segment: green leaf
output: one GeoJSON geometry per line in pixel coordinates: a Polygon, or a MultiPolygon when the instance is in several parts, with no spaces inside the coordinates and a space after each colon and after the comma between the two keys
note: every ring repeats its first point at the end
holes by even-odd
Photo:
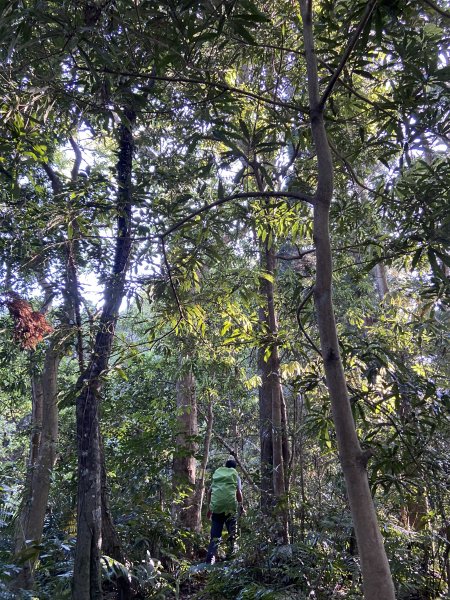
{"type": "Polygon", "coordinates": [[[414,270],[418,263],[421,257],[423,252],[423,248],[418,248],[420,249],[417,249],[414,255],[411,266],[411,270],[414,270]]]}
{"type": "Polygon", "coordinates": [[[114,368],[115,370],[118,374],[124,381],[128,381],[128,376],[120,365],[116,365],[114,368]]]}

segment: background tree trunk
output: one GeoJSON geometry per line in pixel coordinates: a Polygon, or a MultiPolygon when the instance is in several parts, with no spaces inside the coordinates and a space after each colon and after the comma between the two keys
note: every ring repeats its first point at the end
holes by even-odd
{"type": "MultiPolygon", "coordinates": [[[[45,354],[43,370],[41,374],[34,374],[32,378],[32,398],[33,410],[30,454],[24,496],[16,527],[15,538],[15,556],[20,559],[20,555],[28,548],[32,546],[38,546],[41,542],[53,467],[55,462],[58,433],[57,382],[58,366],[61,358],[56,341],[52,340],[45,354]]],[[[24,563],[14,583],[15,588],[31,589],[33,585],[33,570],[39,555],[37,547],[35,554],[24,563]]]]}
{"type": "Polygon", "coordinates": [[[263,246],[264,257],[263,268],[269,278],[262,278],[261,287],[267,302],[267,308],[260,312],[260,319],[263,318],[262,325],[269,348],[269,355],[266,361],[265,356],[267,345],[263,345],[259,351],[258,364],[262,381],[260,389],[261,450],[261,476],[262,505],[267,511],[271,497],[276,503],[276,509],[280,538],[285,543],[289,542],[287,501],[286,494],[287,468],[286,457],[288,460],[286,413],[281,383],[280,364],[277,341],[278,327],[274,294],[274,282],[276,261],[274,244],[269,247],[267,239],[263,246]],[[264,498],[265,491],[270,490],[269,498],[264,498]],[[269,429],[270,435],[266,436],[269,429]]]}
{"type": "Polygon", "coordinates": [[[197,444],[195,438],[198,434],[197,409],[194,378],[190,368],[186,373],[182,373],[177,382],[177,432],[176,443],[178,451],[173,460],[173,487],[185,494],[181,504],[175,507],[177,517],[182,525],[188,529],[197,530],[199,526],[197,520],[198,516],[195,505],[196,465],[196,458],[197,444]]]}
{"type": "MultiPolygon", "coordinates": [[[[270,512],[272,504],[273,492],[273,479],[272,481],[273,457],[272,422],[272,397],[270,381],[268,377],[268,363],[265,359],[265,348],[261,345],[258,350],[258,372],[261,379],[261,384],[259,387],[259,410],[260,432],[260,473],[261,507],[264,513],[270,512]]],[[[260,323],[265,324],[266,322],[264,310],[260,308],[259,315],[260,323]]]]}
{"type": "Polygon", "coordinates": [[[212,400],[209,399],[206,417],[206,429],[203,448],[203,455],[196,483],[193,507],[193,522],[196,531],[201,531],[202,520],[201,518],[202,508],[205,492],[205,487],[206,469],[209,457],[210,446],[212,434],[213,422],[213,409],[212,400]]]}

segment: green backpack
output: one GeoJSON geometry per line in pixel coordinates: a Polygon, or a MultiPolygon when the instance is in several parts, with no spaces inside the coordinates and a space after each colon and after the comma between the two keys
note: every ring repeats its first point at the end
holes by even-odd
{"type": "Polygon", "coordinates": [[[236,494],[238,478],[238,473],[234,468],[220,467],[214,472],[212,480],[210,508],[212,512],[230,514],[236,512],[236,494]]]}

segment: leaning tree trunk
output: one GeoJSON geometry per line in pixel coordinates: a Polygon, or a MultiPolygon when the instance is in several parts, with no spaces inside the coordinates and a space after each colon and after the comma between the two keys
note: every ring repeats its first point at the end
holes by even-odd
{"type": "Polygon", "coordinates": [[[176,443],[178,451],[175,455],[173,461],[173,482],[174,490],[179,490],[186,494],[180,505],[175,506],[179,522],[188,529],[197,530],[199,525],[195,508],[196,462],[195,456],[197,448],[196,437],[198,433],[197,408],[195,389],[195,381],[190,368],[187,372],[181,374],[178,380],[176,393],[177,401],[177,434],[176,443]]]}
{"type": "Polygon", "coordinates": [[[324,120],[324,99],[320,100],[319,91],[317,65],[314,47],[311,0],[300,0],[307,71],[311,129],[316,150],[318,169],[318,182],[314,200],[314,234],[317,268],[314,295],[321,346],[327,385],[330,395],[340,459],[343,471],[360,556],[365,600],[393,600],[395,596],[393,583],[370,491],[366,469],[367,457],[360,447],[352,414],[338,343],[332,298],[332,257],[329,230],[329,214],[333,191],[333,165],[324,120]]]}
{"type": "Polygon", "coordinates": [[[17,521],[15,537],[15,556],[19,559],[21,554],[31,546],[36,546],[36,552],[29,558],[24,563],[13,584],[14,588],[32,589],[33,583],[33,570],[39,555],[37,547],[41,542],[53,467],[55,462],[58,432],[57,381],[58,367],[61,356],[56,346],[57,342],[53,339],[46,351],[42,373],[33,375],[32,380],[32,394],[33,414],[30,456],[23,502],[17,521]]]}
{"type": "Polygon", "coordinates": [[[98,330],[89,362],[78,383],[80,391],[76,403],[78,461],[78,490],[77,535],[72,594],[73,600],[97,600],[102,598],[100,561],[101,557],[102,508],[101,495],[101,456],[99,426],[99,405],[104,376],[107,370],[120,306],[125,292],[126,273],[132,249],[131,231],[133,138],[132,129],[137,115],[130,109],[125,109],[125,115],[128,123],[120,125],[117,171],[118,186],[117,199],[117,231],[114,264],[112,272],[105,286],[105,300],[98,330]]]}

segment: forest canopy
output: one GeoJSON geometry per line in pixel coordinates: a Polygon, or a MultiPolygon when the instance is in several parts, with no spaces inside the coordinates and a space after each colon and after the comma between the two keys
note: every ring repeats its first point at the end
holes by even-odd
{"type": "Polygon", "coordinates": [[[445,0],[179,0],[0,0],[0,296],[0,597],[30,599],[301,599],[430,600],[450,594],[450,394],[448,358],[450,317],[449,2],[445,0]],[[237,540],[228,521],[229,556],[224,542],[208,565],[217,514],[210,515],[213,474],[232,457],[237,469],[237,540]]]}

